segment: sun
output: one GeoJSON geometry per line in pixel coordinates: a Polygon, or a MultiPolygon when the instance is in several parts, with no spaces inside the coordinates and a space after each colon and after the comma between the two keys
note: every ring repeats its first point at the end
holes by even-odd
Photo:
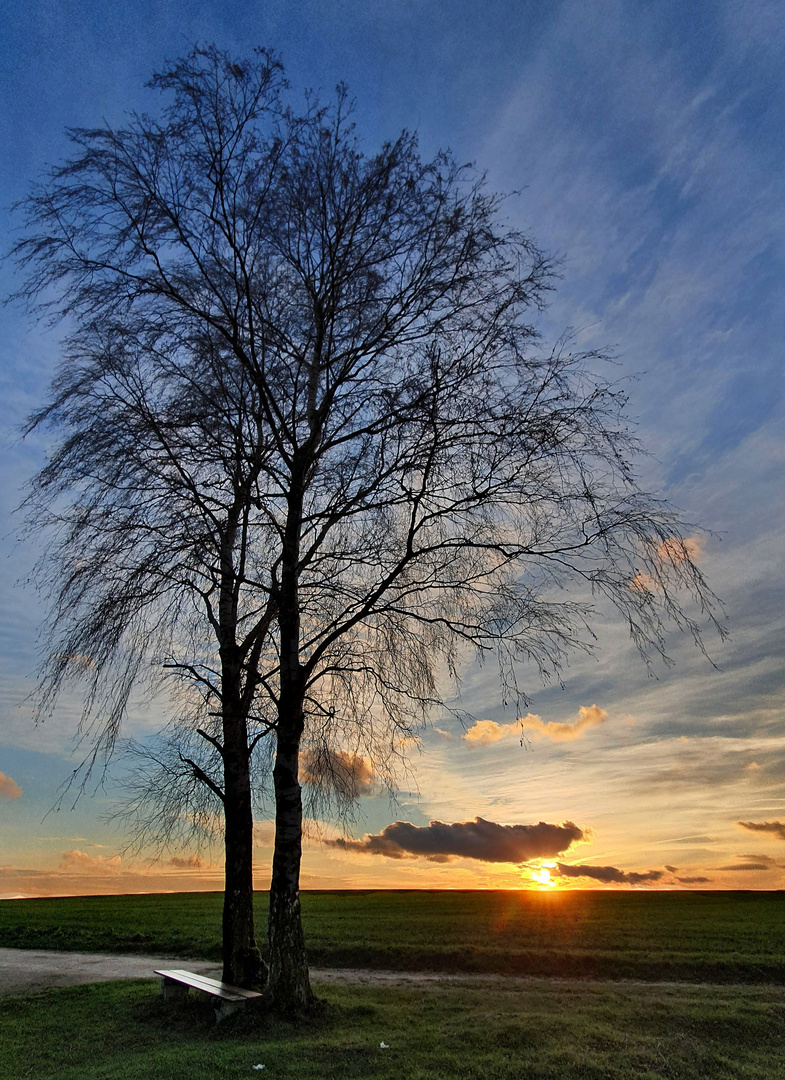
{"type": "Polygon", "coordinates": [[[532,871],[531,874],[532,880],[541,888],[554,888],[556,884],[552,878],[549,869],[544,867],[532,871]]]}

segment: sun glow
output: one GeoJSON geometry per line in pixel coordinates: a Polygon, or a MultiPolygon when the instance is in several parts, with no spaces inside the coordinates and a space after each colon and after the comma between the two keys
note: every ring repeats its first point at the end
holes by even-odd
{"type": "Polygon", "coordinates": [[[548,866],[542,866],[536,869],[531,869],[530,874],[531,880],[535,883],[539,889],[551,889],[556,887],[556,883],[552,877],[548,866]]]}

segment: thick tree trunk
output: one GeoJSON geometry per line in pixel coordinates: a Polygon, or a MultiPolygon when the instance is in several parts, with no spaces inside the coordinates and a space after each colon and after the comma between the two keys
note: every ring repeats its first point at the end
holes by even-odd
{"type": "Polygon", "coordinates": [[[282,555],[279,603],[280,667],[276,761],[273,773],[276,808],[276,826],[268,922],[269,968],[267,990],[271,1006],[278,1011],[306,1010],[313,1002],[302,930],[299,885],[302,844],[302,800],[299,779],[299,748],[305,722],[304,707],[305,688],[304,675],[300,662],[299,552],[302,511],[304,465],[293,466],[282,555]]]}
{"type": "Polygon", "coordinates": [[[264,967],[255,939],[253,911],[253,824],[249,762],[244,724],[236,721],[235,725],[225,724],[225,736],[230,734],[233,725],[237,728],[232,739],[225,742],[224,751],[225,802],[224,806],[225,828],[225,888],[222,927],[223,953],[223,980],[233,985],[250,988],[257,986],[264,981],[264,967]]]}
{"type": "Polygon", "coordinates": [[[277,1011],[306,1010],[313,1003],[301,919],[299,881],[302,843],[302,801],[298,775],[299,739],[284,743],[279,739],[274,776],[276,803],[276,831],[271,883],[268,929],[269,953],[268,959],[269,967],[267,990],[271,1004],[277,1011]]]}

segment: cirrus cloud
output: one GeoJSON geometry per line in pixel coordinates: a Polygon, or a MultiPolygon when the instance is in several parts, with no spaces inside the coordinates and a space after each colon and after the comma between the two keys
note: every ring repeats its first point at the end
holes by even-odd
{"type": "Polygon", "coordinates": [[[573,822],[566,821],[559,825],[542,822],[530,825],[503,825],[477,817],[474,821],[447,823],[432,820],[425,828],[406,822],[394,822],[378,834],[368,834],[360,840],[340,838],[325,841],[326,845],[347,851],[383,856],[396,859],[423,857],[431,861],[444,862],[454,857],[474,859],[485,862],[522,863],[534,858],[551,858],[566,851],[572,844],[585,839],[585,832],[573,822]]]}

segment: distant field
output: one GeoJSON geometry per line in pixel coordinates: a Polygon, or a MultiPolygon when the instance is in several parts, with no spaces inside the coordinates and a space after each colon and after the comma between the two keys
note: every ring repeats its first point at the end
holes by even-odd
{"type": "MultiPolygon", "coordinates": [[[[324,967],[351,966],[405,970],[430,970],[721,982],[785,982],[785,893],[693,892],[574,892],[557,895],[528,892],[375,892],[311,892],[302,894],[306,938],[311,964],[324,967]]],[[[221,893],[192,893],[160,895],[38,899],[0,902],[0,946],[96,951],[156,952],[219,959],[221,893]]],[[[267,894],[256,894],[259,935],[264,936],[267,894]]]]}

